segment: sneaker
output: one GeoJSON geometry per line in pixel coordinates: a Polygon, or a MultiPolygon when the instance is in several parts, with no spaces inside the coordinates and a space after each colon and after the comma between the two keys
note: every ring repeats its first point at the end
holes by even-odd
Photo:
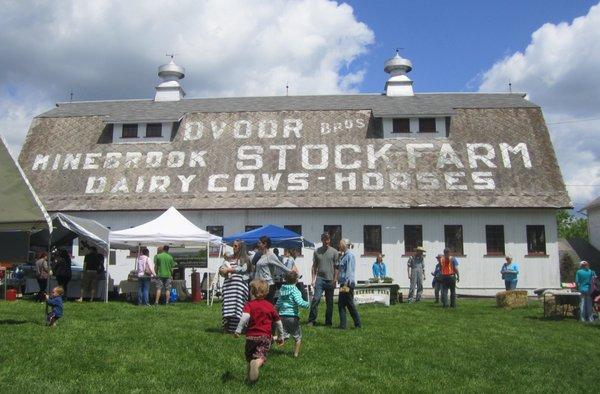
{"type": "Polygon", "coordinates": [[[255,382],[258,380],[259,374],[259,361],[261,360],[255,359],[254,359],[250,361],[250,366],[248,374],[248,378],[250,382],[255,382]]]}

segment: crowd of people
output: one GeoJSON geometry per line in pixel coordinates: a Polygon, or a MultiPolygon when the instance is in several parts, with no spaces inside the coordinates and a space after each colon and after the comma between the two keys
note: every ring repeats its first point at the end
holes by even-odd
{"type": "MultiPolygon", "coordinates": [[[[72,277],[72,261],[70,253],[65,249],[58,249],[51,257],[49,262],[48,254],[43,251],[38,253],[35,263],[35,273],[39,288],[36,298],[37,301],[45,301],[47,293],[49,280],[53,274],[56,279],[58,285],[62,290],[61,297],[64,301],[67,297],[68,287],[72,277]]],[[[97,248],[92,246],[84,258],[84,262],[82,274],[82,280],[80,297],[76,300],[81,302],[86,294],[89,296],[89,300],[92,301],[96,298],[96,290],[99,279],[104,275],[104,256],[98,252],[97,248]]]]}
{"type": "Polygon", "coordinates": [[[153,264],[150,263],[149,252],[148,248],[144,247],[140,248],[140,252],[136,260],[136,265],[135,272],[138,279],[138,305],[143,306],[150,306],[149,294],[151,282],[154,282],[156,287],[154,305],[159,305],[161,299],[161,295],[164,294],[165,301],[165,305],[169,305],[170,299],[170,291],[172,287],[173,270],[175,266],[175,261],[169,252],[169,246],[166,245],[158,248],[157,253],[154,257],[153,264]]]}
{"type": "MultiPolygon", "coordinates": [[[[293,356],[298,357],[301,349],[302,333],[299,315],[299,308],[309,309],[308,326],[316,326],[321,298],[325,296],[325,326],[333,326],[334,290],[338,288],[339,329],[347,329],[347,313],[349,313],[355,328],[360,329],[363,323],[354,301],[356,259],[352,251],[353,246],[350,240],[342,239],[334,249],[329,233],[323,233],[321,237],[322,244],[313,254],[310,282],[313,292],[310,302],[295,261],[297,250],[285,248],[282,257],[277,248],[271,250],[271,239],[262,236],[257,242],[255,251],[251,252],[243,241],[237,240],[232,243],[233,254],[226,255],[218,271],[224,279],[222,287],[222,330],[235,336],[246,335],[245,354],[247,364],[247,381],[254,382],[258,379],[260,368],[266,362],[268,353],[274,341],[281,347],[289,337],[294,339],[293,356]]],[[[47,306],[46,324],[53,327],[63,314],[63,302],[71,275],[69,254],[61,249],[49,265],[46,253],[41,253],[35,265],[40,291],[37,299],[45,299],[47,306]],[[53,288],[49,296],[42,290],[47,288],[48,279],[54,273],[60,286],[53,288]]],[[[156,282],[155,305],[165,294],[165,304],[169,303],[169,295],[175,263],[167,245],[159,248],[151,265],[148,248],[142,247],[136,261],[135,273],[138,279],[138,305],[149,305],[149,292],[151,280],[156,282]]],[[[458,259],[447,248],[436,256],[436,264],[432,273],[435,304],[441,302],[444,308],[456,308],[456,285],[460,280],[458,259]]],[[[593,317],[593,301],[600,302],[600,291],[596,285],[596,275],[583,260],[575,278],[577,289],[581,293],[580,315],[581,321],[591,321],[593,317]]],[[[419,245],[407,262],[407,274],[410,282],[408,303],[421,301],[425,276],[425,249],[419,245]]],[[[93,247],[85,258],[81,301],[86,293],[94,299],[97,277],[103,270],[104,257],[93,247]]],[[[506,291],[517,289],[519,265],[507,254],[500,272],[506,291]]],[[[387,274],[383,256],[379,253],[372,267],[374,278],[383,279],[387,274]]]]}
{"type": "Polygon", "coordinates": [[[282,347],[286,339],[293,338],[294,342],[293,355],[297,358],[301,350],[302,334],[299,316],[299,308],[310,308],[308,326],[316,325],[319,303],[324,293],[326,302],[325,326],[333,326],[333,298],[335,289],[339,283],[339,293],[338,308],[340,329],[345,329],[347,324],[346,311],[350,314],[356,328],[361,328],[361,320],[354,301],[356,259],[351,250],[352,244],[347,238],[339,242],[339,250],[331,247],[331,238],[327,232],[321,236],[322,245],[314,251],[311,272],[311,285],[314,290],[312,299],[308,302],[304,286],[299,280],[300,276],[295,261],[295,250],[285,248],[283,257],[270,250],[271,240],[267,237],[260,237],[254,256],[249,253],[244,242],[237,240],[233,243],[233,254],[226,257],[218,272],[225,278],[222,289],[223,300],[222,307],[222,330],[239,336],[245,331],[246,337],[245,354],[248,365],[247,374],[248,381],[253,382],[258,379],[260,367],[266,362],[268,352],[274,340],[282,347]]]}

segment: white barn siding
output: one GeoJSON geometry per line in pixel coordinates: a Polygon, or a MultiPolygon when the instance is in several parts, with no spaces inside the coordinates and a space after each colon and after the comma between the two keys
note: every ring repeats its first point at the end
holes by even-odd
{"type": "Polygon", "coordinates": [[[588,209],[588,222],[589,238],[590,242],[595,248],[600,250],[600,207],[596,207],[588,209]]]}
{"type": "MultiPolygon", "coordinates": [[[[519,288],[530,290],[541,287],[555,287],[559,285],[559,265],[555,213],[552,209],[331,209],[279,209],[263,210],[182,211],[187,218],[203,229],[208,225],[223,225],[225,235],[244,230],[245,225],[301,225],[303,234],[308,240],[318,241],[324,225],[341,225],[343,238],[348,238],[355,244],[354,252],[357,257],[357,280],[365,280],[371,277],[371,267],[376,257],[364,256],[363,225],[382,225],[382,250],[389,275],[402,287],[409,287],[406,269],[407,257],[403,257],[404,251],[404,224],[423,225],[423,246],[427,250],[426,259],[427,280],[424,287],[431,288],[430,274],[435,264],[434,256],[444,250],[444,225],[462,225],[465,257],[459,257],[461,278],[459,285],[460,292],[464,294],[493,294],[504,287],[498,272],[504,259],[500,257],[486,257],[485,225],[504,225],[506,253],[511,254],[520,267],[519,288]],[[545,225],[547,257],[527,257],[526,225],[545,225]]],[[[116,230],[133,227],[156,217],[161,212],[153,211],[124,211],[120,212],[74,212],[73,214],[94,219],[116,230]]],[[[110,267],[116,283],[125,278],[128,271],[133,269],[133,259],[125,259],[126,252],[118,252],[118,267],[110,267]]],[[[312,251],[305,248],[304,255],[298,259],[305,282],[309,282],[312,251]]],[[[218,259],[211,259],[210,268],[214,271],[219,263],[218,259]]]]}

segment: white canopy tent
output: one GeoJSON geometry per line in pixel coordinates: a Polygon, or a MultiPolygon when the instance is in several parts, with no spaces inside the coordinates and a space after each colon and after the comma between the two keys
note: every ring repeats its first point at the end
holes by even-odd
{"type": "Polygon", "coordinates": [[[112,248],[121,249],[129,249],[133,246],[145,245],[149,246],[174,245],[197,246],[210,244],[217,245],[221,245],[221,237],[215,236],[196,226],[186,218],[174,207],[170,207],[168,210],[155,219],[148,222],[132,228],[116,231],[111,231],[109,235],[110,244],[112,248]]]}
{"type": "Polygon", "coordinates": [[[222,241],[221,237],[213,235],[195,225],[186,218],[174,207],[170,207],[168,210],[155,219],[133,228],[110,232],[109,237],[111,247],[117,249],[129,249],[134,246],[138,246],[138,254],[140,245],[151,246],[171,245],[176,246],[202,246],[206,245],[207,260],[209,256],[209,249],[210,245],[222,246],[222,241]]]}

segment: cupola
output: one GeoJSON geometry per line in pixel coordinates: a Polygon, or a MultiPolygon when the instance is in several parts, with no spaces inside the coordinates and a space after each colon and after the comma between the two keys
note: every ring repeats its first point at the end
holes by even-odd
{"type": "Polygon", "coordinates": [[[387,60],[384,65],[384,71],[390,74],[390,77],[387,81],[385,87],[385,94],[388,96],[413,96],[414,94],[412,86],[413,82],[406,74],[412,70],[412,65],[411,61],[400,56],[397,49],[395,56],[387,60]]]}
{"type": "Polygon", "coordinates": [[[174,63],[172,57],[170,62],[159,67],[158,70],[158,75],[161,81],[156,87],[155,101],[179,101],[186,95],[178,80],[185,78],[185,69],[182,67],[174,63]]]}

